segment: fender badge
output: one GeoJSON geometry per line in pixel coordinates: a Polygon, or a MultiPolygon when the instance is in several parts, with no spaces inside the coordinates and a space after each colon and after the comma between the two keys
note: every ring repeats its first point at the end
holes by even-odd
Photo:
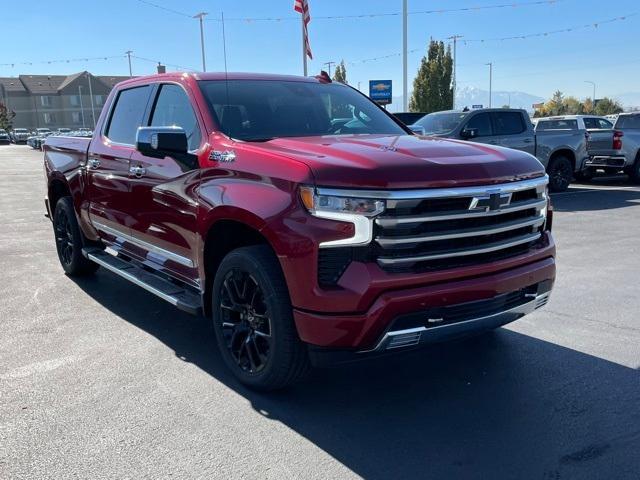
{"type": "Polygon", "coordinates": [[[213,161],[223,163],[227,163],[234,162],[236,158],[236,153],[232,150],[219,151],[215,150],[210,153],[209,159],[213,161]]]}

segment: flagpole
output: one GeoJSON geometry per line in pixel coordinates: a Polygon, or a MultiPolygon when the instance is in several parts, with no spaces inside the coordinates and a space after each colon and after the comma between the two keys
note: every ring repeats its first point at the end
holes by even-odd
{"type": "Polygon", "coordinates": [[[308,73],[307,68],[307,56],[306,47],[305,32],[306,28],[305,23],[305,14],[301,12],[301,30],[302,46],[303,68],[303,73],[306,77],[308,73]]]}

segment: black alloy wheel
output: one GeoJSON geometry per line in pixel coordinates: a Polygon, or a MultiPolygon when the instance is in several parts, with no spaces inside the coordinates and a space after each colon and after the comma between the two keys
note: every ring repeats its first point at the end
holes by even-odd
{"type": "Polygon", "coordinates": [[[221,300],[220,304],[223,336],[228,350],[240,369],[251,374],[257,373],[263,370],[268,362],[271,349],[271,322],[268,311],[264,301],[264,293],[255,278],[247,272],[234,268],[226,273],[221,290],[221,300]]]}

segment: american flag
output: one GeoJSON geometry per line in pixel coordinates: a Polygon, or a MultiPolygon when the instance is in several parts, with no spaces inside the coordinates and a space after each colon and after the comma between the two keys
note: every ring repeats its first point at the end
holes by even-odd
{"type": "Polygon", "coordinates": [[[308,25],[311,19],[310,14],[309,6],[307,0],[294,0],[294,10],[299,13],[303,16],[304,28],[304,40],[306,53],[310,59],[313,59],[309,41],[308,30],[308,25]]]}

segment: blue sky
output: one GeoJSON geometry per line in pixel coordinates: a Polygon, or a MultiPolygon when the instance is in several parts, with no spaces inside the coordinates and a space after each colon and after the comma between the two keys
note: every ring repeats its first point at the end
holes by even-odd
{"type": "MultiPolygon", "coordinates": [[[[609,2],[590,0],[559,0],[554,5],[524,6],[461,12],[411,15],[409,19],[409,49],[422,49],[430,38],[443,39],[453,34],[464,35],[458,46],[458,85],[488,89],[488,61],[494,62],[494,90],[518,90],[548,98],[557,89],[579,97],[591,96],[592,87],[585,80],[597,82],[598,97],[640,90],[640,55],[637,50],[640,21],[640,3],[636,0],[609,2]],[[572,32],[522,40],[463,43],[463,39],[484,39],[549,31],[597,22],[639,12],[626,20],[572,32]]],[[[99,74],[128,74],[128,68],[124,52],[132,49],[137,56],[196,69],[201,66],[198,21],[153,7],[136,0],[113,0],[102,2],[63,0],[52,3],[37,0],[3,7],[3,37],[12,41],[4,41],[0,63],[35,62],[60,59],[123,55],[119,58],[98,61],[6,66],[0,66],[0,76],[24,74],[68,74],[84,70],[99,74]]],[[[364,87],[370,79],[393,79],[395,95],[401,95],[402,61],[399,55],[376,61],[360,62],[364,59],[399,53],[402,49],[400,16],[342,20],[316,18],[322,16],[401,12],[401,0],[309,0],[312,14],[310,33],[314,59],[309,64],[310,73],[319,71],[323,62],[346,60],[349,83],[364,87]]],[[[301,74],[300,24],[296,20],[246,22],[233,19],[239,17],[293,17],[292,0],[148,0],[159,5],[189,14],[205,11],[210,13],[209,19],[218,18],[221,11],[229,19],[226,23],[228,66],[230,71],[254,71],[301,74]]],[[[415,11],[515,3],[520,0],[409,0],[409,11],[415,11]]],[[[223,70],[221,23],[211,20],[205,23],[208,70],[223,70]]],[[[153,63],[134,58],[134,74],[153,73],[153,63]]],[[[422,51],[409,54],[409,83],[417,71],[422,51]]]]}

